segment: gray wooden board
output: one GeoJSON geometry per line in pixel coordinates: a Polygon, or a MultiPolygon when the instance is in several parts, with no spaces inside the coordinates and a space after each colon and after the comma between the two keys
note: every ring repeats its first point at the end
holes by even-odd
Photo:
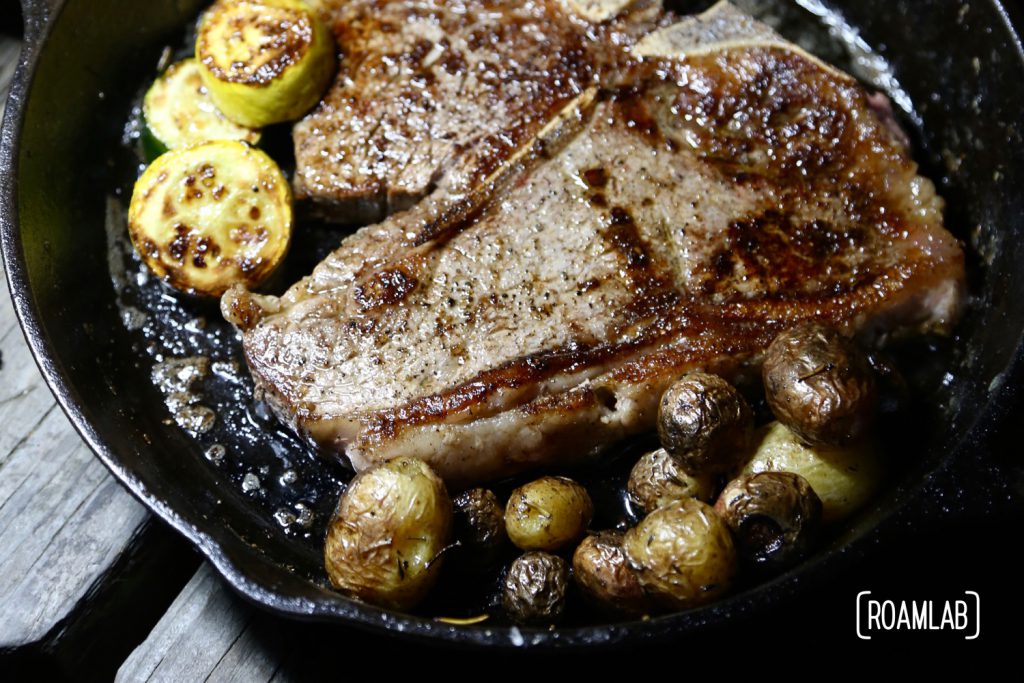
{"type": "MultiPolygon", "coordinates": [[[[0,487],[0,651],[42,641],[68,617],[112,567],[149,514],[122,489],[75,432],[45,384],[31,356],[14,314],[4,277],[0,282],[0,487]]],[[[0,90],[5,92],[18,54],[18,41],[0,36],[0,90]]]]}
{"type": "Polygon", "coordinates": [[[270,617],[257,614],[226,587],[207,563],[194,576],[147,638],[128,658],[118,672],[116,681],[165,681],[174,683],[187,681],[254,682],[287,680],[289,676],[280,669],[282,643],[271,635],[268,641],[264,626],[270,617]]]}
{"type": "Polygon", "coordinates": [[[2,117],[6,95],[7,87],[13,75],[17,65],[17,61],[20,50],[20,42],[7,36],[0,35],[0,117],[2,117]]]}
{"type": "MultiPolygon", "coordinates": [[[[223,582],[209,564],[203,564],[148,636],[125,661],[117,673],[116,680],[121,683],[133,683],[213,681],[244,681],[248,683],[283,683],[291,681],[344,679],[363,674],[396,677],[409,668],[426,671],[484,657],[492,663],[501,653],[460,650],[456,659],[452,650],[401,639],[395,635],[369,633],[341,624],[312,623],[283,618],[255,608],[246,603],[223,582]]],[[[520,665],[522,652],[515,654],[520,665]]]]}

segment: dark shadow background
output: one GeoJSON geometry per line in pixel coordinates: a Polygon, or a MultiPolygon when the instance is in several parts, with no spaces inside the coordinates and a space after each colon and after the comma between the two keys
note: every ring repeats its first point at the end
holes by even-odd
{"type": "Polygon", "coordinates": [[[20,36],[22,29],[22,24],[20,3],[16,0],[0,0],[0,33],[20,36]]]}

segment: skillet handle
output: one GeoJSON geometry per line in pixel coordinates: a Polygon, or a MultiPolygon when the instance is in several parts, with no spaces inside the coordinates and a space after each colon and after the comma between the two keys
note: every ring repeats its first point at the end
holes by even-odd
{"type": "Polygon", "coordinates": [[[21,4],[24,23],[24,39],[26,48],[34,49],[45,33],[46,28],[51,19],[55,17],[64,0],[20,0],[21,4]]]}

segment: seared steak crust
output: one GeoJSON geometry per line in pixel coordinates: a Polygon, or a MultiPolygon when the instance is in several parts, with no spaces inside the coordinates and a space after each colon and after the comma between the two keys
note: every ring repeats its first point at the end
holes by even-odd
{"type": "Polygon", "coordinates": [[[652,428],[661,391],[682,372],[699,368],[737,380],[756,371],[763,351],[777,332],[804,319],[824,319],[867,337],[950,328],[962,302],[963,254],[955,239],[941,227],[942,204],[929,181],[919,176],[904,146],[872,109],[867,93],[854,80],[775,40],[741,40],[729,35],[719,45],[633,63],[630,89],[581,89],[519,154],[468,196],[447,195],[359,231],[280,299],[234,290],[222,301],[226,316],[244,329],[245,353],[259,390],[283,419],[327,448],[347,453],[356,468],[401,455],[421,457],[452,483],[472,483],[548,463],[581,460],[621,437],[652,428]]]}
{"type": "Polygon", "coordinates": [[[324,4],[343,56],[337,79],[319,107],[295,127],[296,197],[311,202],[321,215],[340,222],[365,223],[406,208],[436,189],[453,194],[468,192],[492,173],[499,164],[534,137],[564,105],[598,82],[600,74],[613,74],[634,36],[652,29],[663,16],[657,4],[639,1],[625,19],[593,25],[569,11],[559,0],[512,2],[508,0],[347,0],[324,4]]]}

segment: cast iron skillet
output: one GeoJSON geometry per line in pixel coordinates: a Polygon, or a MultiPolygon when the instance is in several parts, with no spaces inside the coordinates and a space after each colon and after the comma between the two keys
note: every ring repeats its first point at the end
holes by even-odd
{"type": "Polygon", "coordinates": [[[955,343],[958,352],[941,391],[942,415],[921,435],[922,451],[896,484],[811,561],[778,578],[701,609],[647,621],[537,631],[490,627],[457,627],[349,601],[311,581],[290,564],[306,562],[319,539],[303,544],[285,535],[197,453],[197,446],[166,420],[167,414],[120,318],[109,279],[103,221],[110,171],[108,160],[136,87],[149,78],[162,45],[175,41],[206,0],[137,3],[114,0],[25,0],[26,46],[6,110],[0,148],[2,249],[15,306],[36,360],[62,407],[99,457],[142,502],[191,541],[239,593],[256,604],[287,616],[337,621],[442,641],[499,646],[527,644],[550,647],[632,642],[686,633],[788,600],[802,584],[817,583],[863,557],[887,528],[927,517],[936,499],[957,499],[965,507],[988,505],[992,494],[967,484],[985,465],[986,444],[1014,402],[1013,388],[1021,378],[1024,307],[1014,304],[1024,293],[1024,216],[1021,111],[1024,106],[1024,54],[1008,13],[997,1],[881,0],[835,3],[864,39],[890,61],[920,116],[919,137],[926,173],[937,180],[949,206],[947,224],[971,246],[974,303],[955,343]]]}

